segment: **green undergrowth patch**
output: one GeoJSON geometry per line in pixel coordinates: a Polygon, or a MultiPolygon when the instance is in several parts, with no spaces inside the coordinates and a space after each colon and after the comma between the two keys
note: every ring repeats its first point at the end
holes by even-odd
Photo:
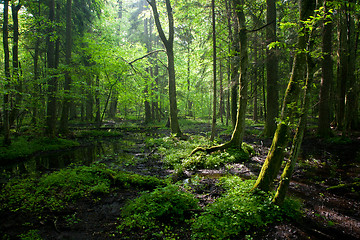
{"type": "Polygon", "coordinates": [[[249,144],[243,143],[241,149],[232,148],[222,151],[218,151],[211,154],[202,153],[189,156],[192,151],[199,146],[208,147],[212,144],[207,138],[200,136],[192,136],[188,141],[184,141],[171,137],[167,137],[155,139],[147,139],[147,146],[157,148],[158,153],[162,156],[162,160],[168,168],[177,169],[187,169],[191,170],[207,168],[212,169],[219,168],[228,163],[244,162],[249,159],[250,155],[255,154],[253,147],[249,144]]]}
{"type": "Polygon", "coordinates": [[[123,209],[121,223],[118,227],[119,233],[127,236],[135,234],[142,239],[181,239],[176,234],[174,229],[179,227],[181,225],[188,224],[191,220],[192,215],[191,212],[199,209],[198,200],[191,194],[180,189],[180,187],[174,184],[162,188],[158,188],[151,192],[146,192],[138,198],[127,203],[123,209]]]}
{"type": "MultiPolygon", "coordinates": [[[[60,138],[38,137],[36,138],[28,136],[22,136],[12,139],[12,144],[9,146],[4,146],[0,145],[0,159],[8,160],[25,157],[33,154],[37,152],[46,151],[51,151],[56,150],[73,147],[80,145],[77,142],[70,140],[60,138]]],[[[3,142],[0,138],[1,144],[3,142]]]]}
{"type": "Polygon", "coordinates": [[[282,208],[272,203],[272,195],[257,191],[251,191],[255,181],[249,180],[243,181],[240,177],[233,176],[231,177],[225,177],[220,179],[220,184],[226,191],[226,193],[206,208],[204,213],[196,219],[192,226],[192,233],[193,239],[237,239],[245,235],[251,235],[252,231],[258,231],[271,224],[300,216],[299,210],[301,205],[293,200],[286,200],[282,208]]]}
{"type": "Polygon", "coordinates": [[[91,166],[73,166],[51,173],[43,175],[39,177],[34,176],[30,176],[23,178],[17,178],[8,182],[0,192],[0,211],[10,210],[14,212],[23,211],[34,213],[40,213],[44,211],[58,211],[67,207],[69,203],[72,203],[81,198],[94,198],[98,197],[102,194],[110,192],[112,188],[121,187],[137,187],[141,189],[152,189],[158,186],[164,185],[163,180],[149,176],[145,176],[116,171],[108,168],[102,164],[95,164],[91,166]]]}

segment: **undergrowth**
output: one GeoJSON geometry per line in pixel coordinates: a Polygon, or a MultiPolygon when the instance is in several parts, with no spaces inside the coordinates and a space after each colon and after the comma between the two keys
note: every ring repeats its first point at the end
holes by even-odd
{"type": "Polygon", "coordinates": [[[130,202],[123,208],[121,223],[118,227],[119,233],[128,236],[134,234],[138,237],[141,236],[142,239],[169,239],[177,239],[174,229],[180,225],[189,223],[191,216],[191,211],[199,209],[198,200],[190,193],[180,190],[179,186],[173,184],[162,188],[158,188],[151,192],[146,192],[138,198],[130,202]]]}
{"type": "Polygon", "coordinates": [[[282,221],[289,218],[296,218],[299,214],[300,205],[293,200],[286,200],[284,207],[280,207],[272,203],[272,195],[259,191],[251,191],[255,181],[251,180],[242,181],[238,176],[220,178],[221,185],[226,189],[226,193],[206,208],[204,213],[196,219],[192,226],[192,234],[193,239],[236,239],[255,230],[259,230],[273,223],[282,221]]]}
{"type": "Polygon", "coordinates": [[[199,146],[209,147],[211,143],[207,138],[200,136],[192,136],[188,141],[184,141],[171,137],[167,137],[155,139],[148,139],[146,144],[150,147],[155,147],[162,157],[162,160],[167,168],[178,169],[187,169],[192,170],[206,168],[210,169],[219,168],[228,163],[244,162],[244,161],[248,160],[250,155],[255,153],[251,145],[243,143],[241,149],[231,148],[224,151],[219,151],[209,154],[202,153],[189,156],[192,150],[199,146]]]}
{"type": "Polygon", "coordinates": [[[154,177],[120,172],[107,168],[101,164],[95,164],[91,166],[74,166],[51,173],[42,175],[41,177],[31,176],[21,179],[17,178],[8,182],[0,192],[0,211],[9,210],[15,212],[20,211],[24,211],[32,213],[40,213],[46,210],[53,211],[59,211],[65,208],[69,203],[74,202],[78,199],[88,197],[90,198],[95,195],[109,193],[112,187],[137,187],[141,189],[152,189],[158,186],[164,185],[164,181],[154,177]]]}

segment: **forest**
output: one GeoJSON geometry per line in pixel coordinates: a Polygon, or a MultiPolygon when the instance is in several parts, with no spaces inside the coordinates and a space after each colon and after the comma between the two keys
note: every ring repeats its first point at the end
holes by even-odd
{"type": "Polygon", "coordinates": [[[51,239],[247,239],[360,239],[360,3],[355,0],[66,0],[0,0],[2,34],[0,54],[0,239],[44,240],[51,239]]]}

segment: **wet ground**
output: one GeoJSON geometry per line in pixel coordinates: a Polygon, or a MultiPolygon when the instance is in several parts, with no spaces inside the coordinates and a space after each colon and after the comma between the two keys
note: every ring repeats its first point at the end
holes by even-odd
{"type": "MultiPolygon", "coordinates": [[[[353,184],[360,181],[360,155],[359,151],[360,139],[355,137],[351,143],[339,144],[324,143],[316,138],[305,138],[301,157],[294,173],[289,191],[289,195],[299,198],[303,205],[303,218],[295,222],[288,222],[271,226],[257,235],[254,239],[360,239],[360,191],[359,186],[353,184]],[[342,183],[344,187],[328,189],[332,186],[337,186],[342,183]]],[[[0,221],[1,231],[7,233],[10,239],[18,239],[13,236],[31,229],[39,229],[41,236],[46,239],[127,239],[117,233],[116,227],[120,220],[120,210],[127,200],[137,197],[139,192],[127,189],[119,189],[105,196],[96,202],[85,199],[65,211],[42,220],[16,214],[2,217],[0,221]]],[[[99,142],[90,147],[78,151],[86,151],[85,163],[100,161],[109,165],[116,166],[120,169],[146,175],[165,177],[173,171],[164,169],[155,152],[145,147],[144,141],[149,133],[145,133],[140,129],[132,131],[124,133],[120,139],[114,139],[109,142],[103,143],[99,142]],[[124,159],[132,159],[132,164],[123,164],[124,159]]],[[[228,174],[235,174],[245,178],[257,177],[272,140],[262,140],[249,136],[245,140],[254,146],[257,154],[252,156],[251,160],[243,164],[235,164],[219,170],[201,170],[194,172],[186,172],[182,180],[187,181],[192,175],[198,175],[200,180],[200,187],[195,192],[202,206],[206,206],[222,194],[222,189],[216,185],[218,177],[228,174]]],[[[48,171],[67,165],[72,156],[63,156],[56,154],[61,157],[59,161],[47,160],[42,156],[41,160],[35,158],[27,162],[12,167],[11,172],[48,171]]],[[[169,134],[166,130],[156,130],[151,133],[153,137],[169,134]]],[[[190,134],[197,133],[200,128],[203,132],[210,126],[204,125],[186,133],[190,134]]]]}

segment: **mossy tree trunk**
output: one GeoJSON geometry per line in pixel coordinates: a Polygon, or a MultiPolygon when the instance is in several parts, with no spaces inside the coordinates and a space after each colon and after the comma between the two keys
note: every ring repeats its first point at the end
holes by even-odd
{"type": "MultiPolygon", "coordinates": [[[[289,158],[286,164],[280,179],[279,187],[278,185],[275,196],[273,202],[278,205],[281,205],[284,201],[294,169],[299,155],[304,133],[306,126],[307,118],[310,106],[311,96],[310,88],[313,82],[314,71],[315,69],[311,56],[308,53],[306,57],[307,75],[306,82],[305,84],[301,110],[298,125],[293,139],[289,158]]],[[[311,47],[311,39],[308,45],[308,52],[312,50],[311,47]]]]}
{"type": "Polygon", "coordinates": [[[280,169],[283,159],[284,150],[288,143],[288,135],[290,124],[294,123],[296,118],[299,114],[300,105],[299,104],[299,95],[306,81],[306,49],[309,38],[308,32],[304,25],[303,21],[309,19],[313,14],[315,6],[315,2],[311,0],[302,0],[299,2],[300,14],[300,31],[298,36],[297,45],[298,50],[294,59],[292,72],[285,94],[281,114],[281,120],[277,127],[273,140],[272,145],[255,184],[253,189],[259,189],[267,192],[267,191],[271,190],[273,183],[280,169]]]}

